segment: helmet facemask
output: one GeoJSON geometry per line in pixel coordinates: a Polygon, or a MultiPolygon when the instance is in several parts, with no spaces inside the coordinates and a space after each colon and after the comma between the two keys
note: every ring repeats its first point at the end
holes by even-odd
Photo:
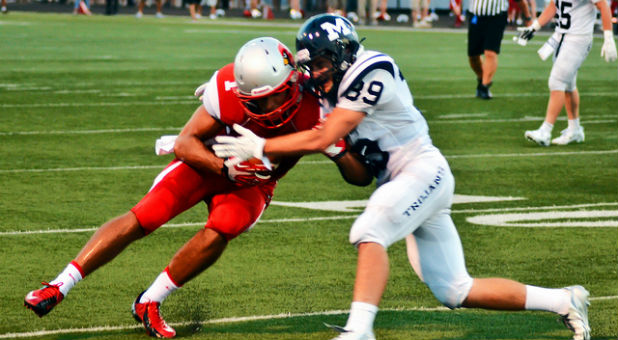
{"type": "Polygon", "coordinates": [[[255,39],[247,43],[239,50],[234,63],[234,74],[237,86],[232,89],[241,102],[244,110],[249,118],[265,128],[277,128],[289,122],[298,110],[301,98],[299,82],[301,78],[300,73],[296,70],[294,60],[290,51],[287,47],[274,38],[265,37],[255,39]],[[281,95],[285,97],[275,109],[270,108],[265,112],[258,103],[274,95],[281,95]]]}
{"type": "Polygon", "coordinates": [[[301,100],[299,82],[298,84],[299,75],[297,71],[292,71],[288,80],[278,88],[265,94],[256,96],[242,93],[236,88],[232,89],[241,102],[245,113],[253,120],[260,125],[267,128],[278,128],[290,121],[300,108],[299,104],[301,100]],[[262,112],[258,101],[263,100],[270,96],[280,94],[285,93],[286,100],[275,109],[268,112],[262,112]]]}

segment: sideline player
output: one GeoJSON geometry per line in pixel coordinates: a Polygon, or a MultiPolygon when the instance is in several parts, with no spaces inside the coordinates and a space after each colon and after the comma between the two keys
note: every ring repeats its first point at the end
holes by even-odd
{"type": "Polygon", "coordinates": [[[585,142],[584,128],[580,124],[579,114],[580,97],[576,84],[577,72],[587,56],[592,46],[594,25],[596,18],[596,9],[600,11],[604,38],[604,43],[601,50],[601,56],[608,62],[616,61],[617,55],[616,45],[613,36],[610,9],[605,0],[557,0],[550,2],[541,15],[530,26],[517,29],[521,31],[520,38],[524,43],[533,37],[534,33],[556,17],[556,23],[555,32],[539,51],[539,55],[544,60],[553,53],[553,63],[548,82],[550,93],[545,119],[541,126],[536,130],[529,130],[525,132],[525,138],[542,146],[547,146],[551,144],[560,145],[585,142]],[[566,129],[562,130],[560,136],[551,140],[551,135],[555,123],[563,107],[567,110],[568,124],[566,129]]]}
{"type": "MultiPolygon", "coordinates": [[[[299,160],[299,156],[277,157],[278,167],[273,160],[271,172],[265,166],[246,162],[227,167],[204,143],[217,135],[225,134],[233,124],[240,124],[264,138],[314,128],[319,121],[320,113],[317,99],[310,93],[302,90],[301,84],[305,79],[294,67],[294,60],[288,48],[274,38],[257,38],[247,43],[239,51],[233,63],[222,68],[214,74],[208,83],[199,87],[196,93],[203,101],[178,136],[174,145],[175,159],[157,176],[148,194],[128,212],[103,224],[74,259],[54,280],[27,294],[24,304],[41,317],[62,301],[72,287],[86,276],[114,258],[132,242],[149,234],[177,215],[203,201],[208,205],[209,215],[205,227],[196,233],[174,256],[169,264],[146,291],[139,294],[132,307],[134,316],[152,336],[171,338],[176,332],[160,316],[160,303],[170,294],[213,264],[223,252],[228,242],[254,225],[269,204],[278,180],[299,160]]],[[[329,154],[340,165],[351,157],[339,149],[329,154]]]]}
{"type": "Polygon", "coordinates": [[[358,265],[350,314],[345,327],[335,327],[342,333],[335,339],[346,340],[374,339],[373,324],[389,273],[388,247],[395,242],[406,238],[409,259],[418,276],[425,282],[438,300],[449,308],[468,307],[502,310],[542,310],[557,313],[574,333],[574,339],[588,339],[590,335],[587,312],[589,292],[581,286],[553,289],[533,286],[502,278],[473,278],[467,273],[461,242],[450,215],[450,209],[454,192],[454,179],[446,159],[432,143],[425,119],[415,107],[406,81],[392,58],[380,52],[364,50],[352,24],[343,17],[325,14],[312,17],[300,29],[296,37],[297,63],[306,66],[325,109],[332,110],[322,129],[304,131],[281,137],[264,139],[239,126],[235,126],[241,137],[217,137],[213,148],[219,157],[238,157],[227,164],[254,157],[308,154],[319,152],[345,135],[352,150],[373,150],[366,161],[376,176],[378,187],[371,196],[365,210],[352,225],[348,240],[358,248],[358,265]]]}

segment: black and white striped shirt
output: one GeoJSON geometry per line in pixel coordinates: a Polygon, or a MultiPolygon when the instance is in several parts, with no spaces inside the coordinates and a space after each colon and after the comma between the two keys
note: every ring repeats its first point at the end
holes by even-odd
{"type": "Polygon", "coordinates": [[[492,16],[497,15],[508,10],[509,4],[509,0],[471,0],[469,11],[473,14],[481,16],[492,16]]]}

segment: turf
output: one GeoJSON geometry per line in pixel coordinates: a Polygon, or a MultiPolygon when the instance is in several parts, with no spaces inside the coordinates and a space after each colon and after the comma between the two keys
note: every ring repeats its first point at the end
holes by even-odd
{"type": "MultiPolygon", "coordinates": [[[[165,227],[128,248],[112,262],[82,281],[50,315],[40,319],[22,306],[23,296],[44,280],[51,280],[75,255],[98,225],[132,207],[150,187],[153,179],[172,157],[153,155],[153,142],[159,135],[177,133],[199,104],[191,95],[218,68],[233,60],[235,52],[246,40],[263,35],[274,36],[293,48],[297,24],[287,21],[263,22],[248,27],[245,21],[221,20],[216,23],[191,24],[185,18],[81,17],[13,12],[0,18],[0,239],[3,248],[0,265],[0,338],[91,339],[147,339],[142,329],[132,322],[129,310],[134,297],[149,285],[179,247],[199,229],[208,216],[205,206],[198,206],[170,222],[177,227],[165,227]],[[84,229],[80,232],[39,232],[84,229]]],[[[581,283],[591,291],[590,321],[594,339],[615,339],[618,332],[618,256],[617,211],[618,199],[618,101],[616,64],[607,64],[599,57],[602,40],[598,37],[578,76],[582,122],[586,129],[586,143],[561,147],[540,148],[523,139],[523,131],[538,127],[545,113],[550,62],[542,62],[535,54],[543,36],[524,49],[513,44],[506,33],[491,102],[474,99],[475,79],[467,64],[465,31],[360,30],[366,48],[384,51],[396,59],[430,127],[432,138],[449,160],[457,182],[456,194],[524,198],[520,200],[454,204],[453,216],[463,241],[469,273],[478,277],[502,276],[541,286],[558,287],[581,283]],[[535,228],[478,225],[468,219],[481,214],[583,212],[585,217],[528,217],[535,228]],[[581,222],[581,227],[546,226],[553,223],[581,222]],[[610,227],[590,227],[602,221],[610,227]],[[609,217],[593,215],[598,212],[609,212],[609,217]]],[[[179,337],[197,339],[325,339],[335,336],[322,323],[344,324],[351,297],[357,253],[347,242],[349,226],[360,210],[345,213],[273,205],[266,211],[261,224],[232,242],[218,263],[166,300],[162,315],[178,329],[179,337]],[[345,217],[329,220],[285,221],[292,218],[345,217]],[[266,316],[262,319],[226,321],[222,318],[266,316]]],[[[539,312],[498,312],[443,309],[410,268],[402,241],[390,248],[391,276],[375,325],[378,339],[568,339],[570,334],[552,314],[539,312]]],[[[274,200],[285,202],[365,200],[373,189],[347,186],[325,156],[308,156],[278,186],[274,200]]],[[[563,115],[554,128],[556,134],[567,125],[563,115]]]]}

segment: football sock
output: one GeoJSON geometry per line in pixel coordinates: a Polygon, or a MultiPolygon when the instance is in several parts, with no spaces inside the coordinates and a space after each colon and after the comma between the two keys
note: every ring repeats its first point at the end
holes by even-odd
{"type": "Polygon", "coordinates": [[[65,296],[75,284],[82,280],[83,276],[81,267],[75,261],[71,261],[67,266],[54,280],[49,283],[52,285],[59,285],[59,289],[61,293],[65,296]]]}
{"type": "Polygon", "coordinates": [[[538,287],[536,286],[526,285],[526,295],[525,310],[535,310],[550,311],[562,315],[567,314],[570,306],[570,295],[568,291],[562,288],[554,289],[538,287]]]}
{"type": "Polygon", "coordinates": [[[553,129],[553,124],[551,124],[546,121],[544,121],[540,128],[540,130],[545,131],[551,133],[551,132],[553,129]]]}
{"type": "Polygon", "coordinates": [[[346,330],[351,331],[364,332],[368,330],[372,330],[375,317],[378,310],[377,306],[368,303],[360,302],[352,302],[350,310],[350,314],[347,322],[345,328],[346,330]]]}
{"type": "Polygon", "coordinates": [[[579,118],[575,118],[577,119],[569,119],[568,122],[568,126],[569,130],[573,131],[579,129],[580,125],[579,124],[579,118]]]}
{"type": "Polygon", "coordinates": [[[145,291],[140,300],[139,303],[143,303],[151,301],[158,302],[162,302],[166,297],[179,288],[179,286],[173,281],[169,275],[167,266],[164,271],[158,276],[149,288],[145,291]]]}

